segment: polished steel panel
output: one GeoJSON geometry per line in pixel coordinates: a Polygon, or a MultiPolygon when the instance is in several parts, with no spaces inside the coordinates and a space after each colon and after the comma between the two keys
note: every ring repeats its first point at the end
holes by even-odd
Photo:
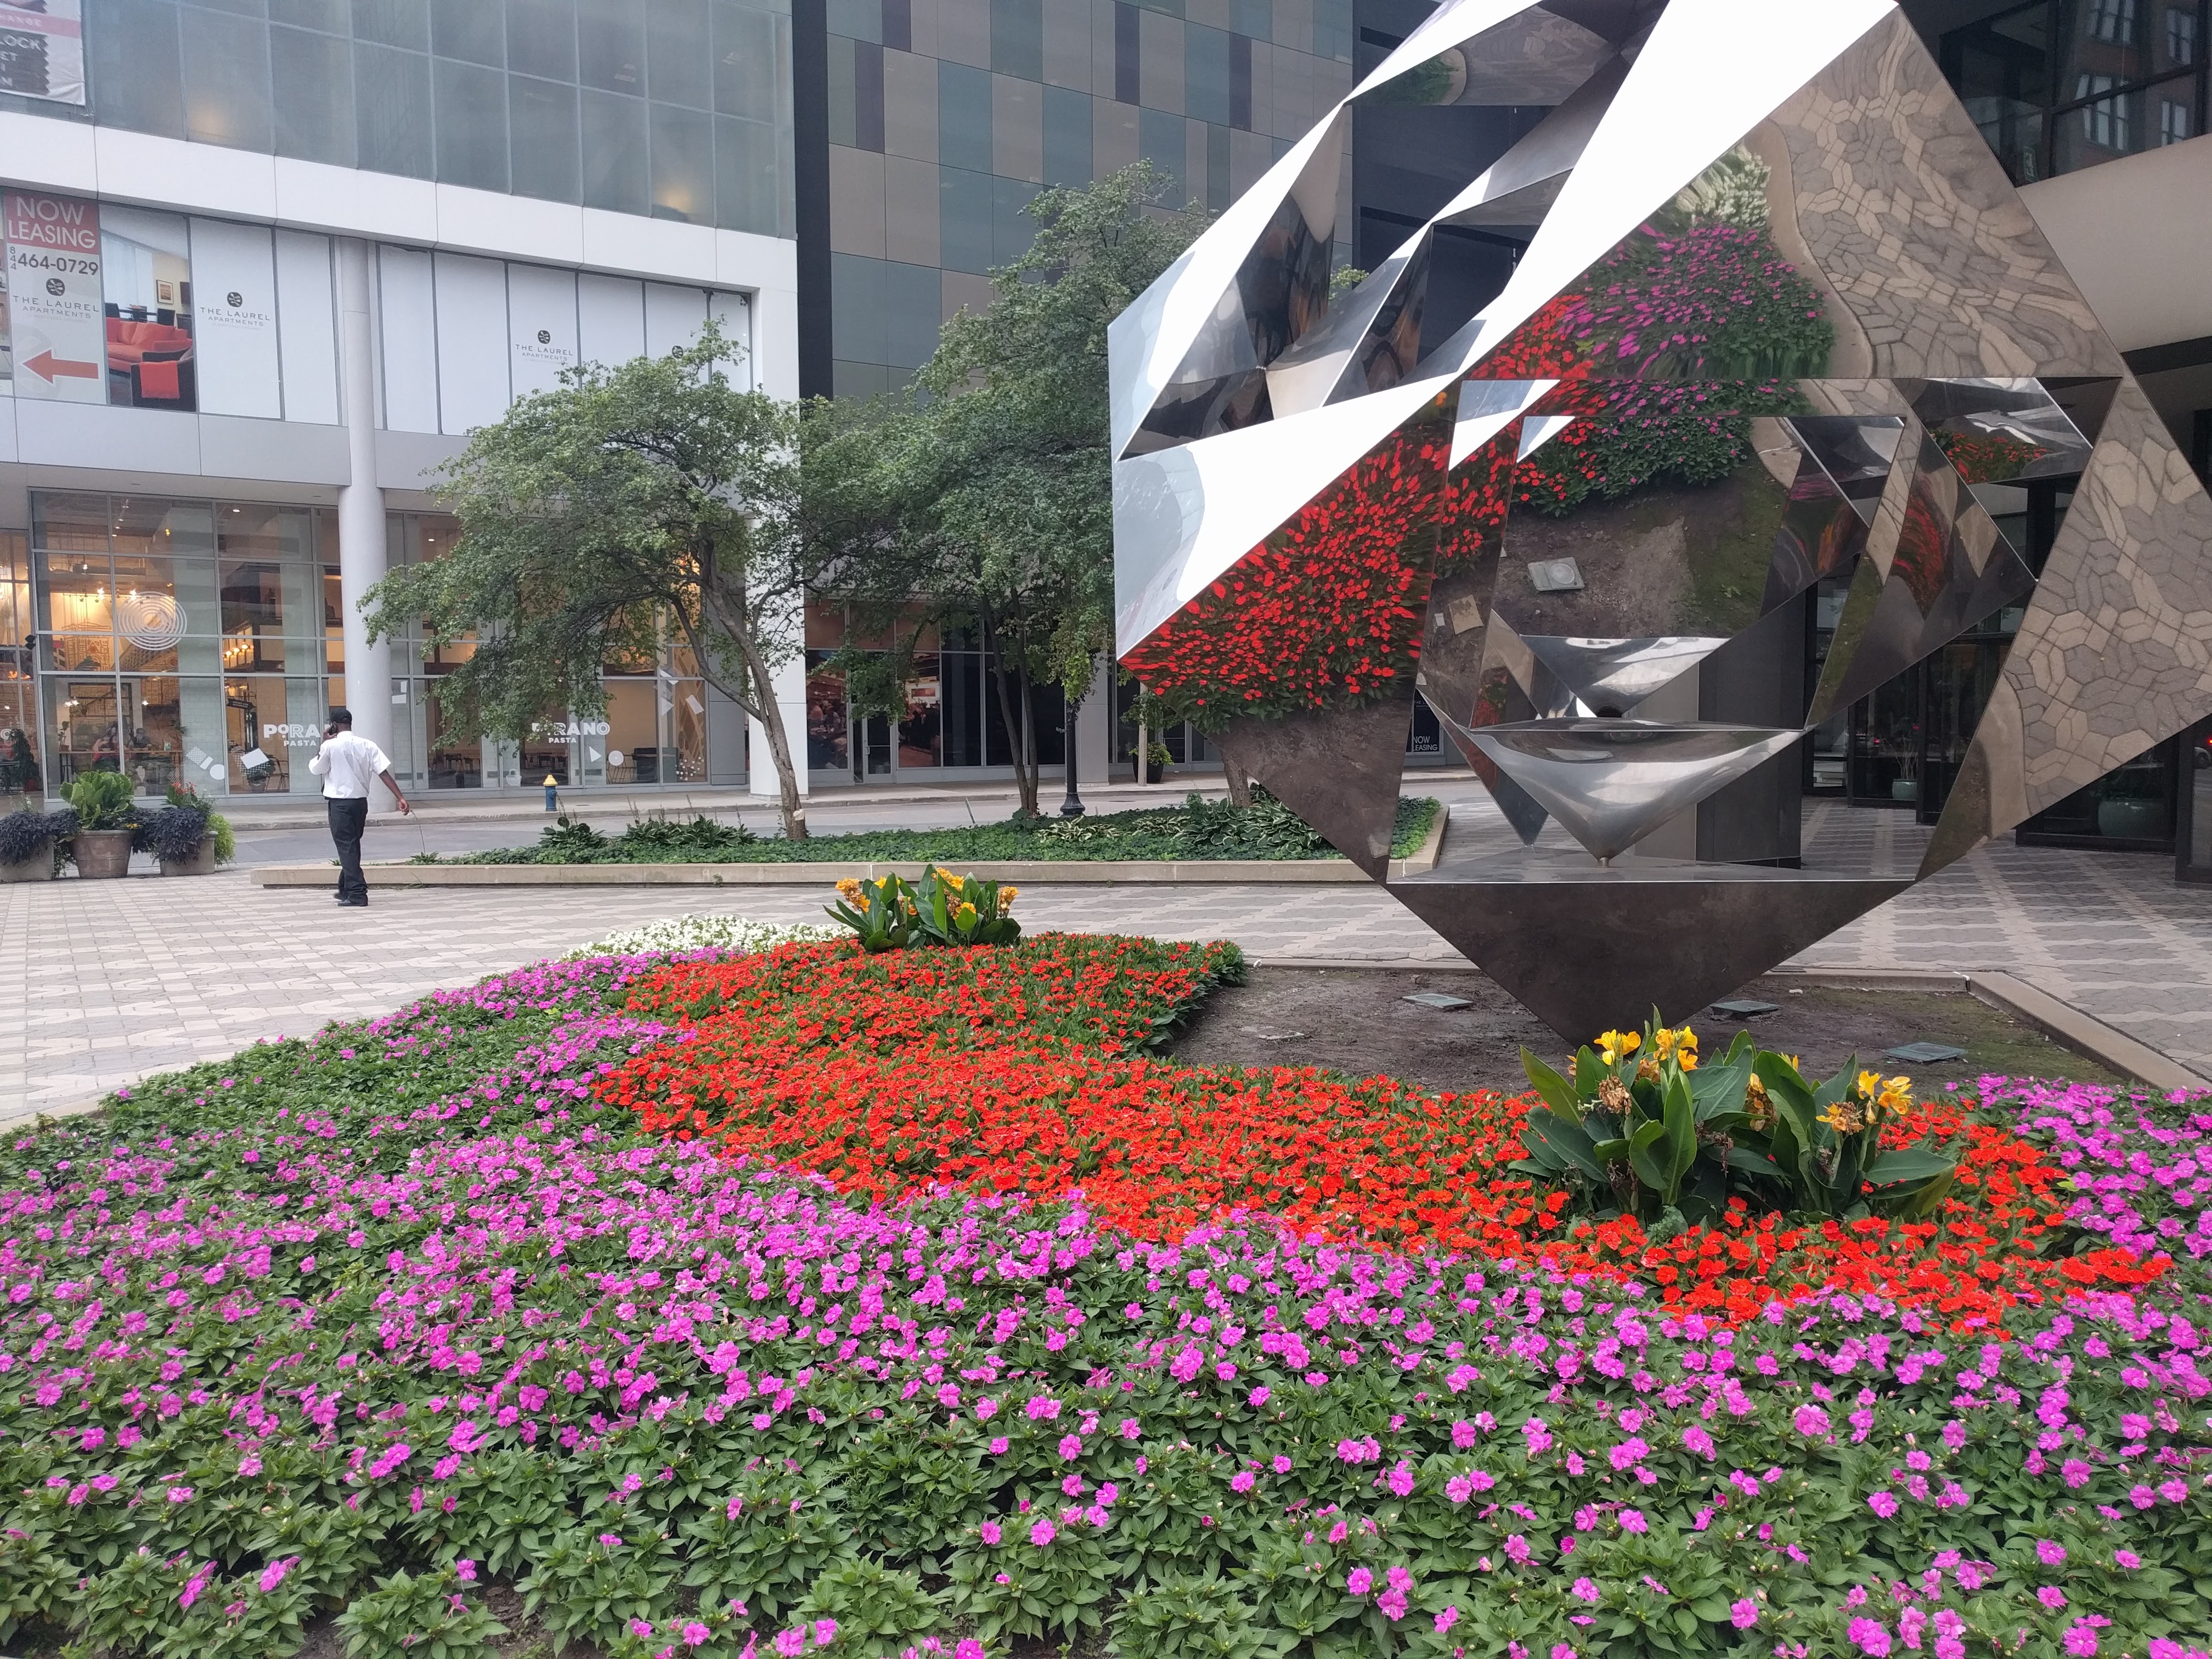
{"type": "Polygon", "coordinates": [[[1584,862],[1564,868],[1522,856],[1462,878],[1407,878],[1388,884],[1392,895],[1570,1043],[1586,1043],[1604,1030],[1636,1028],[1656,1009],[1668,1023],[1680,1023],[1911,886],[1910,880],[1827,876],[1747,866],[1671,865],[1639,859],[1604,869],[1584,862]]]}
{"type": "Polygon", "coordinates": [[[2212,502],[2141,387],[2129,376],[2117,387],[2098,442],[2029,605],[1923,867],[1929,874],[2212,714],[2212,502]]]}
{"type": "Polygon", "coordinates": [[[1593,639],[1566,636],[1523,635],[1533,655],[1562,683],[1588,715],[1625,715],[1646,698],[1690,670],[1727,642],[1725,637],[1672,635],[1636,639],[1593,639]]]}
{"type": "Polygon", "coordinates": [[[1672,725],[1616,719],[1536,721],[1469,730],[1468,738],[1601,862],[1611,860],[1665,822],[1802,739],[1803,732],[1713,724],[1672,725]]]}
{"type": "Polygon", "coordinates": [[[1213,740],[1217,747],[1372,878],[1382,881],[1387,873],[1413,709],[1413,685],[1409,681],[1401,696],[1352,709],[1321,709],[1293,713],[1273,720],[1239,720],[1228,726],[1213,740]]]}

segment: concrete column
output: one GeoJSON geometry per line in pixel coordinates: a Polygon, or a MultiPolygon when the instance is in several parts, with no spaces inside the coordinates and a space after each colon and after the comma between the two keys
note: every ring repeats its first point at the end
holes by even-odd
{"type": "Polygon", "coordinates": [[[335,239],[339,295],[339,347],[342,413],[349,445],[349,481],[338,493],[340,568],[347,702],[355,717],[355,731],[393,754],[390,650],[388,641],[369,642],[367,617],[360,609],[362,596],[387,572],[386,514],[383,491],[378,481],[375,438],[377,368],[374,356],[368,245],[358,238],[335,239]]]}
{"type": "Polygon", "coordinates": [[[1076,757],[1078,786],[1086,787],[1109,781],[1112,703],[1109,693],[1115,666],[1110,660],[1102,659],[1093,681],[1081,701],[1077,726],[1076,757]]]}
{"type": "MultiPolygon", "coordinates": [[[[802,654],[783,663],[774,672],[778,703],[795,769],[797,787],[803,799],[811,793],[807,753],[807,714],[805,664],[802,654]]],[[[779,798],[779,785],[765,730],[760,721],[748,719],[749,749],[747,762],[748,793],[757,799],[773,801],[779,798]]]]}

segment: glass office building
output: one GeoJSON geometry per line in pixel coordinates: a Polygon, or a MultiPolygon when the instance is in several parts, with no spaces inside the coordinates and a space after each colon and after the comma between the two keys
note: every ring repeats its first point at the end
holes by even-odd
{"type": "Polygon", "coordinates": [[[0,793],[60,787],[89,768],[122,769],[149,795],[177,783],[228,798],[319,792],[304,764],[332,703],[347,703],[411,789],[744,783],[747,723],[671,644],[646,661],[607,663],[604,714],[552,710],[522,744],[451,729],[430,690],[457,659],[424,656],[417,630],[371,642],[360,600],[386,572],[451,543],[431,487],[470,433],[578,364],[663,353],[718,323],[738,380],[788,398],[799,392],[791,15],[773,0],[75,0],[82,19],[82,72],[0,64],[0,793]]]}

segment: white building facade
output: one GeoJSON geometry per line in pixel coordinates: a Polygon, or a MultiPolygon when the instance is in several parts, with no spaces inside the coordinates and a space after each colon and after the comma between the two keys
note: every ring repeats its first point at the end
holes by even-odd
{"type": "MultiPolygon", "coordinates": [[[[410,789],[745,782],[746,724],[672,645],[653,660],[608,664],[609,708],[589,719],[553,715],[521,746],[445,729],[428,687],[444,667],[410,640],[369,643],[360,598],[397,562],[434,556],[453,529],[428,491],[466,434],[575,364],[666,352],[718,321],[740,382],[787,398],[799,393],[787,17],[773,4],[611,0],[271,0],[241,8],[144,0],[82,0],[82,74],[0,75],[0,764],[29,762],[50,792],[86,769],[120,767],[149,795],[181,782],[216,798],[320,792],[306,766],[330,705],[347,704],[410,789]]],[[[803,690],[794,665],[787,720],[803,730],[803,690]]]]}

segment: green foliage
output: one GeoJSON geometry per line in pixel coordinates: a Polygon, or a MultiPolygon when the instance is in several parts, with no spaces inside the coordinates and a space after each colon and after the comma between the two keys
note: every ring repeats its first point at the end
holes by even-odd
{"type": "Polygon", "coordinates": [[[79,830],[94,831],[135,829],[137,823],[131,781],[118,771],[97,770],[79,775],[64,793],[77,815],[79,830]]]}
{"type": "Polygon", "coordinates": [[[535,1571],[518,1582],[527,1611],[553,1634],[556,1652],[579,1640],[605,1644],[618,1638],[633,1620],[651,1620],[664,1612],[665,1594],[677,1577],[679,1563],[667,1535],[637,1527],[600,1532],[588,1524],[560,1532],[537,1560],[535,1571]]]}
{"type": "Polygon", "coordinates": [[[425,653],[471,641],[474,648],[434,687],[445,718],[455,728],[522,740],[556,708],[589,716],[605,708],[605,663],[658,658],[665,629],[702,675],[766,726],[789,818],[802,822],[772,677],[797,647],[793,626],[805,581],[799,524],[796,409],[732,384],[726,370],[738,350],[710,321],[696,342],[659,357],[568,369],[558,388],[520,400],[499,422],[475,431],[437,491],[461,523],[460,537],[445,556],[393,570],[369,592],[372,637],[395,635],[422,617],[425,653]]]}
{"type": "Polygon", "coordinates": [[[0,865],[24,863],[37,856],[52,855],[58,843],[67,840],[77,829],[76,814],[68,807],[50,813],[27,806],[0,817],[0,865]]]}
{"type": "Polygon", "coordinates": [[[835,1620],[841,1636],[895,1650],[927,1638],[944,1626],[944,1595],[926,1590],[917,1572],[890,1568],[876,1560],[854,1556],[834,1563],[814,1577],[796,1611],[802,1623],[826,1618],[835,1620]]]}
{"type": "Polygon", "coordinates": [[[1733,1195],[1744,1198],[1754,1212],[1784,1211],[1849,1219],[1868,1215],[1913,1220],[1930,1213],[1950,1188],[1958,1159],[1922,1146],[1885,1150],[1880,1145],[1884,1125],[1909,1118],[1912,1104],[1909,1079],[1857,1072],[1856,1060],[1818,1085],[1805,1079],[1795,1058],[1758,1049],[1748,1032],[1740,1032],[1721,1061],[1700,1066],[1691,1028],[1668,1030],[1655,1015],[1641,1033],[1607,1030],[1577,1053],[1565,1078],[1524,1048],[1523,1067],[1542,1102],[1524,1120],[1523,1143],[1529,1156],[1511,1166],[1568,1190],[1588,1213],[1636,1215],[1656,1243],[1692,1225],[1716,1223],[1733,1195]]]}
{"type": "MultiPolygon", "coordinates": [[[[1265,792],[1255,789],[1249,808],[1191,794],[1180,805],[1066,819],[1020,818],[963,829],[922,830],[886,830],[793,841],[755,838],[741,828],[702,821],[659,826],[634,825],[620,837],[607,837],[583,823],[547,826],[536,847],[412,859],[416,863],[533,864],[632,862],[836,863],[970,862],[986,860],[1306,860],[1339,856],[1323,838],[1265,792]]],[[[1424,842],[1441,806],[1433,798],[1407,798],[1399,803],[1391,855],[1407,857],[1424,842]]]]}
{"type": "Polygon", "coordinates": [[[908,393],[863,406],[822,403],[808,411],[804,451],[809,532],[823,590],[850,605],[885,649],[848,652],[839,664],[863,712],[902,712],[910,658],[933,629],[972,629],[991,659],[1002,710],[1013,736],[1024,811],[1036,811],[1036,748],[1024,717],[1030,687],[1056,683],[1072,700],[1088,689],[1099,653],[1109,647],[1114,583],[1107,339],[1108,326],[1195,238],[1206,222],[1202,211],[1162,212],[1169,178],[1141,161],[1085,189],[1047,188],[1026,207],[1036,233],[1023,257],[994,273],[991,309],[955,316],[908,393]]]}
{"type": "Polygon", "coordinates": [[[485,1607],[469,1605],[453,1568],[414,1575],[402,1571],[380,1581],[374,1590],[354,1600],[337,1621],[345,1636],[347,1655],[368,1659],[404,1653],[420,1659],[470,1659],[495,1652],[494,1639],[507,1631],[485,1607]]]}
{"type": "Polygon", "coordinates": [[[863,948],[872,952],[915,945],[1008,945],[1020,936],[1020,925],[1008,915],[1018,890],[933,866],[914,884],[895,874],[868,880],[848,878],[837,884],[841,899],[826,912],[854,932],[863,948]]]}
{"type": "Polygon", "coordinates": [[[215,838],[216,863],[220,866],[233,862],[236,855],[236,841],[234,827],[228,817],[219,812],[210,815],[210,830],[215,838]]]}

